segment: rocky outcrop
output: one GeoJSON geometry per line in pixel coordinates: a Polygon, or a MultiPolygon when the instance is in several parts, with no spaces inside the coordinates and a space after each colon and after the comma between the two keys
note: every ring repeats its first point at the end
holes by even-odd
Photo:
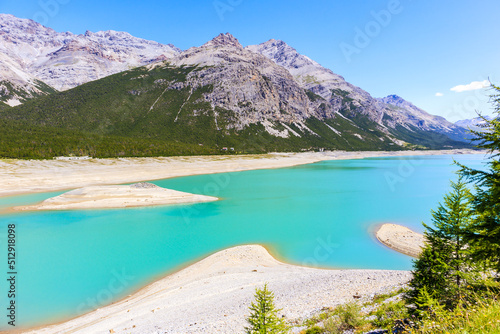
{"type": "Polygon", "coordinates": [[[282,41],[272,39],[264,43],[246,47],[246,49],[263,55],[271,59],[277,64],[286,68],[303,87],[319,95],[328,100],[334,111],[347,110],[356,114],[365,115],[378,124],[380,129],[386,132],[399,126],[411,131],[415,129],[426,131],[433,131],[444,134],[456,140],[467,140],[467,134],[460,128],[452,124],[442,117],[431,115],[396,95],[380,99],[373,98],[369,93],[345,81],[343,77],[324,67],[306,56],[300,54],[293,48],[282,41]]]}
{"type": "Polygon", "coordinates": [[[182,53],[170,61],[173,65],[199,65],[199,70],[191,72],[186,83],[193,88],[205,86],[211,86],[212,90],[204,95],[204,100],[210,102],[213,108],[217,107],[234,112],[233,127],[239,130],[250,124],[260,123],[268,120],[287,123],[302,122],[311,117],[321,118],[325,115],[320,113],[319,101],[314,102],[309,99],[304,89],[293,77],[288,70],[259,54],[242,48],[238,40],[229,34],[222,34],[200,47],[192,48],[182,53]]]}
{"type": "Polygon", "coordinates": [[[234,36],[229,33],[224,34],[222,33],[210,41],[204,44],[203,47],[213,47],[226,46],[230,46],[238,48],[243,48],[241,44],[239,42],[234,36]]]}
{"type": "Polygon", "coordinates": [[[293,48],[283,41],[272,39],[264,43],[257,45],[247,46],[246,49],[256,53],[259,53],[272,60],[277,64],[287,69],[301,85],[328,100],[332,97],[332,90],[337,89],[349,92],[350,97],[357,101],[360,105],[370,99],[371,97],[367,92],[345,81],[343,77],[322,66],[308,57],[299,53],[293,48]]]}
{"type": "MultiPolygon", "coordinates": [[[[345,81],[343,77],[322,66],[308,57],[299,53],[293,48],[282,41],[272,39],[264,43],[257,45],[247,46],[246,49],[263,55],[272,60],[277,64],[287,69],[302,87],[313,92],[329,102],[337,112],[344,107],[352,108],[357,108],[358,112],[367,113],[373,115],[379,113],[377,102],[365,91],[345,81]],[[349,99],[349,104],[345,103],[347,96],[349,99]]],[[[374,120],[379,121],[380,117],[374,117],[374,120]]]]}

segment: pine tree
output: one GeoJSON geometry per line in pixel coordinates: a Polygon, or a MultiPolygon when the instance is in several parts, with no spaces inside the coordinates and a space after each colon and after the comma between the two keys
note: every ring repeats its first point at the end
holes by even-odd
{"type": "Polygon", "coordinates": [[[444,288],[447,282],[447,267],[446,262],[450,255],[449,248],[442,248],[443,244],[432,244],[428,243],[423,249],[418,259],[414,262],[413,277],[409,284],[410,288],[406,295],[407,302],[416,306],[418,311],[427,311],[430,305],[426,305],[422,300],[422,296],[427,296],[430,290],[433,296],[439,296],[444,294],[444,288]]]}
{"type": "Polygon", "coordinates": [[[471,206],[472,196],[461,178],[456,182],[451,182],[451,192],[444,197],[444,203],[439,205],[437,211],[432,211],[433,227],[423,224],[426,229],[425,234],[427,244],[414,264],[413,278],[409,284],[411,289],[407,296],[408,301],[415,304],[420,308],[427,308],[422,303],[422,296],[429,294],[433,298],[439,301],[448,308],[454,308],[461,302],[467,292],[467,285],[476,279],[477,273],[476,266],[473,262],[470,254],[472,250],[466,243],[464,239],[464,233],[469,229],[473,215],[471,206]]]}
{"type": "Polygon", "coordinates": [[[276,309],[274,305],[274,293],[267,289],[267,282],[262,289],[256,289],[255,300],[250,307],[251,314],[247,319],[249,326],[245,328],[247,334],[276,334],[287,333],[288,329],[283,319],[278,316],[280,309],[276,309]]]}
{"type": "Polygon", "coordinates": [[[487,164],[489,170],[485,171],[468,168],[468,167],[458,164],[461,168],[460,173],[475,184],[475,194],[473,203],[476,216],[470,232],[466,234],[468,241],[475,246],[474,256],[479,261],[485,261],[496,273],[498,280],[500,271],[500,160],[500,87],[490,84],[494,92],[490,97],[496,116],[491,121],[483,117],[483,121],[485,122],[484,131],[471,131],[476,137],[477,147],[481,149],[487,149],[490,155],[490,160],[487,164]]]}

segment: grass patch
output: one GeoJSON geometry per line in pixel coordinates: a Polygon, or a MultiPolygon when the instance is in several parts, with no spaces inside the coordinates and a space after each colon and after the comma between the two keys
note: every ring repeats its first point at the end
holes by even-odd
{"type": "Polygon", "coordinates": [[[305,321],[300,325],[308,327],[301,334],[343,333],[349,330],[353,333],[364,333],[371,330],[384,329],[390,333],[433,334],[460,334],[491,333],[500,334],[500,296],[494,295],[487,298],[478,298],[453,310],[437,310],[422,321],[417,321],[414,317],[410,316],[408,308],[403,300],[394,300],[394,297],[402,295],[405,291],[401,289],[391,293],[377,295],[370,301],[363,304],[352,302],[324,311],[305,321]]]}

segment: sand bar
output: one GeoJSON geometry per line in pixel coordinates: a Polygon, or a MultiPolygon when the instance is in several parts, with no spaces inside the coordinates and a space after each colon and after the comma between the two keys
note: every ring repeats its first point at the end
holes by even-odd
{"type": "Polygon", "coordinates": [[[174,274],[168,276],[152,284],[123,300],[69,321],[51,326],[34,330],[29,333],[142,333],[201,333],[205,334],[218,333],[242,333],[249,307],[256,288],[267,282],[274,293],[277,307],[283,308],[282,314],[290,321],[294,322],[316,313],[324,307],[333,307],[339,304],[354,300],[353,295],[367,297],[380,293],[386,293],[404,285],[410,278],[410,271],[370,270],[333,270],[309,268],[281,263],[271,256],[263,246],[253,245],[245,245],[227,249],[214,254],[174,274]]]}
{"type": "Polygon", "coordinates": [[[325,160],[350,159],[356,159],[368,157],[381,157],[419,155],[459,154],[478,153],[472,150],[449,150],[445,151],[349,152],[340,151],[313,153],[276,153],[261,155],[168,157],[160,158],[127,158],[76,160],[16,160],[6,159],[0,160],[0,196],[7,196],[19,194],[65,190],[97,185],[111,185],[153,180],[192,175],[219,173],[260,169],[277,168],[312,163],[325,160]]]}
{"type": "Polygon", "coordinates": [[[390,248],[401,253],[414,257],[418,257],[420,254],[425,242],[424,236],[421,234],[413,231],[405,226],[394,224],[382,224],[376,232],[376,236],[379,241],[390,248]]]}
{"type": "Polygon", "coordinates": [[[202,202],[215,201],[219,199],[215,197],[193,194],[159,187],[150,183],[138,183],[131,185],[99,186],[92,186],[76,189],[55,197],[50,198],[38,204],[34,205],[15,207],[13,209],[22,211],[27,210],[31,211],[44,210],[67,210],[90,209],[120,208],[174,204],[197,203],[202,202]]]}

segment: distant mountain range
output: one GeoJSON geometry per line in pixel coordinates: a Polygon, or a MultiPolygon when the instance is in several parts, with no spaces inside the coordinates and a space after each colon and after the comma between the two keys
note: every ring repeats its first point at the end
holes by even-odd
{"type": "Polygon", "coordinates": [[[110,31],[84,34],[58,33],[29,20],[16,18],[11,15],[0,14],[0,100],[13,107],[0,104],[0,124],[11,137],[10,142],[0,140],[0,156],[32,155],[36,157],[48,157],[59,154],[88,154],[98,156],[193,154],[219,153],[224,147],[232,147],[238,152],[294,151],[317,149],[374,150],[384,149],[468,147],[469,136],[464,128],[427,113],[396,95],[378,99],[293,49],[283,41],[273,40],[244,48],[232,34],[222,34],[201,46],[182,51],[176,47],[136,38],[127,33],[110,31]],[[26,143],[26,128],[37,135],[31,146],[13,150],[10,143],[17,140],[26,143]]]}
{"type": "Polygon", "coordinates": [[[494,118],[491,116],[484,116],[484,118],[480,117],[469,119],[462,120],[455,122],[455,126],[456,125],[469,130],[477,131],[481,132],[486,130],[487,122],[484,120],[491,120],[494,118]]]}

